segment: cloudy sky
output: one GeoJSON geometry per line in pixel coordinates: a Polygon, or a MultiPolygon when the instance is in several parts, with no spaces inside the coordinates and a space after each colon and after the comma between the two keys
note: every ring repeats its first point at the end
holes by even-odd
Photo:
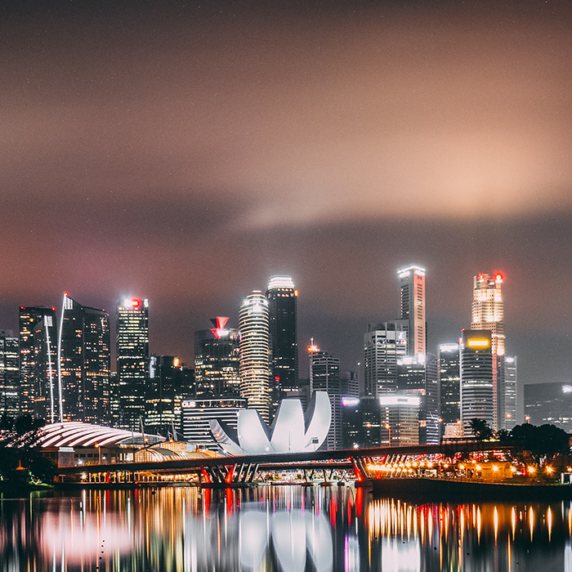
{"type": "Polygon", "coordinates": [[[301,347],[312,334],[320,346],[341,358],[348,370],[361,360],[362,336],[368,322],[398,317],[397,267],[410,263],[426,265],[429,347],[458,338],[460,328],[469,326],[473,274],[501,271],[505,274],[507,350],[519,356],[521,382],[571,380],[572,176],[572,6],[569,1],[365,2],[35,2],[7,2],[0,13],[0,328],[17,329],[18,305],[58,305],[64,290],[82,304],[113,309],[119,296],[149,297],[152,352],[192,359],[192,335],[215,315],[227,315],[236,327],[239,303],[253,289],[264,289],[270,274],[291,273],[299,289],[299,330],[301,347]]]}

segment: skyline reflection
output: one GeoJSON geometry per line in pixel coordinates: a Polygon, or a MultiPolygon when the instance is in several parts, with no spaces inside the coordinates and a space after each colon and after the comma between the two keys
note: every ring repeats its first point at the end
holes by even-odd
{"type": "Polygon", "coordinates": [[[0,498],[0,572],[23,570],[101,571],[172,570],[184,572],[200,572],[208,570],[319,572],[374,570],[386,572],[407,572],[483,570],[513,571],[554,570],[572,572],[572,503],[529,503],[413,504],[394,499],[374,499],[359,489],[286,486],[241,490],[211,491],[192,488],[174,488],[127,490],[95,490],[76,492],[33,493],[22,499],[0,498]]]}

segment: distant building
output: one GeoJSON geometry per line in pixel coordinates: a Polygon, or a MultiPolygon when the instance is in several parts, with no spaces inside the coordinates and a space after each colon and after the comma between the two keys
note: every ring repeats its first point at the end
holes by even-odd
{"type": "Polygon", "coordinates": [[[148,299],[124,299],[119,302],[117,308],[116,335],[117,365],[117,391],[119,398],[119,417],[118,426],[123,429],[132,430],[140,428],[140,418],[145,417],[145,408],[146,388],[148,381],[149,355],[149,336],[148,299]]]}
{"type": "Polygon", "coordinates": [[[269,280],[266,296],[268,301],[269,317],[269,326],[271,349],[271,387],[272,417],[276,413],[280,399],[290,397],[292,393],[298,391],[298,354],[297,331],[297,301],[298,293],[290,276],[274,276],[269,280]]]}
{"type": "Polygon", "coordinates": [[[391,395],[386,395],[379,398],[381,409],[381,431],[383,436],[382,445],[397,446],[406,446],[419,444],[419,416],[421,404],[421,399],[419,396],[396,393],[391,395]]]}
{"type": "Polygon", "coordinates": [[[493,277],[483,273],[474,277],[471,330],[488,330],[491,334],[491,344],[493,387],[493,417],[491,425],[494,430],[505,428],[505,407],[504,368],[505,344],[504,315],[504,307],[502,293],[503,276],[499,272],[493,277]]]}
{"type": "Polygon", "coordinates": [[[512,430],[517,423],[517,356],[506,356],[504,359],[504,378],[505,400],[505,424],[508,431],[512,430]]]}
{"type": "MultiPolygon", "coordinates": [[[[375,447],[379,447],[383,445],[388,445],[387,433],[382,422],[382,411],[379,399],[371,396],[364,396],[360,398],[350,397],[342,397],[341,402],[343,445],[344,449],[375,447]],[[385,437],[385,442],[383,441],[382,432],[385,437]]],[[[383,420],[385,424],[385,408],[383,411],[384,416],[383,420]]]]}
{"type": "Polygon", "coordinates": [[[553,383],[540,383],[524,385],[524,413],[528,423],[539,426],[545,424],[550,424],[555,425],[569,433],[572,432],[572,384],[559,382],[553,383]]]}
{"type": "Polygon", "coordinates": [[[463,332],[461,350],[461,418],[466,436],[473,436],[468,423],[473,419],[480,419],[486,421],[492,428],[494,416],[493,387],[493,361],[491,333],[489,330],[469,330],[463,332]]]}
{"type": "Polygon", "coordinates": [[[364,337],[364,383],[365,395],[376,397],[396,391],[397,383],[397,361],[408,355],[407,348],[407,332],[409,325],[409,320],[394,320],[382,323],[368,325],[368,330],[364,337]]]}
{"type": "Polygon", "coordinates": [[[426,353],[426,320],[425,297],[425,268],[414,265],[409,265],[398,270],[398,275],[400,284],[401,320],[407,320],[406,331],[407,329],[408,346],[407,351],[408,355],[413,356],[426,353]]]}
{"type": "Polygon", "coordinates": [[[19,392],[20,386],[19,345],[18,338],[13,336],[11,332],[0,330],[0,416],[5,415],[16,419],[20,414],[20,396],[19,392]]]}
{"type": "Polygon", "coordinates": [[[269,313],[267,300],[261,291],[254,291],[244,300],[239,313],[240,348],[240,393],[242,398],[247,400],[249,408],[256,409],[267,424],[270,418],[270,354],[269,313]]]}
{"type": "Polygon", "coordinates": [[[195,368],[196,396],[203,399],[216,398],[240,398],[240,342],[238,329],[226,328],[229,318],[225,317],[216,317],[211,320],[214,327],[209,330],[195,331],[195,368]]]}
{"type": "Polygon", "coordinates": [[[461,386],[460,371],[460,345],[457,343],[445,343],[438,346],[438,359],[439,369],[438,373],[440,396],[440,416],[442,420],[442,433],[446,434],[448,425],[456,426],[461,417],[460,406],[460,390],[461,386]]]}
{"type": "Polygon", "coordinates": [[[223,422],[226,426],[236,430],[238,421],[238,412],[246,408],[247,403],[245,399],[191,399],[182,401],[182,416],[183,436],[184,440],[191,444],[214,450],[220,449],[210,430],[209,421],[214,420],[223,422]]]}
{"type": "Polygon", "coordinates": [[[59,368],[58,373],[58,384],[62,391],[63,417],[64,421],[77,421],[89,423],[103,423],[109,421],[110,342],[109,316],[104,310],[83,306],[64,293],[64,297],[58,341],[59,368]]]}
{"type": "Polygon", "coordinates": [[[323,391],[327,393],[331,406],[331,423],[326,442],[328,449],[333,449],[342,448],[343,438],[342,440],[341,397],[341,390],[339,364],[339,358],[336,358],[324,351],[320,351],[318,347],[314,345],[312,339],[312,343],[308,348],[308,352],[310,364],[310,386],[312,395],[317,391],[323,391]]]}
{"type": "Polygon", "coordinates": [[[351,371],[345,371],[340,373],[340,387],[341,395],[347,397],[359,397],[359,381],[357,372],[351,371]]]}
{"type": "Polygon", "coordinates": [[[431,354],[418,354],[414,356],[406,356],[397,361],[397,393],[407,395],[417,395],[420,399],[420,406],[419,417],[416,423],[419,433],[419,444],[437,444],[439,439],[438,385],[437,380],[437,364],[436,357],[431,354]]]}
{"type": "Polygon", "coordinates": [[[60,401],[57,383],[57,325],[55,308],[29,307],[22,306],[19,310],[19,342],[20,364],[20,413],[44,418],[50,421],[60,419],[59,408],[60,401]]]}
{"type": "Polygon", "coordinates": [[[182,431],[182,402],[190,398],[195,387],[191,387],[192,381],[185,376],[185,369],[178,358],[173,356],[162,356],[152,355],[150,359],[149,376],[146,398],[146,405],[145,428],[155,433],[159,433],[165,436],[182,431]]]}

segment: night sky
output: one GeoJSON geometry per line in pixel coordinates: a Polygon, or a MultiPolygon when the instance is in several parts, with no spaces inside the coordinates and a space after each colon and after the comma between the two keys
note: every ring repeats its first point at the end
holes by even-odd
{"type": "Polygon", "coordinates": [[[236,328],[240,302],[252,289],[264,289],[271,274],[291,273],[299,290],[299,339],[301,350],[313,335],[320,347],[340,357],[343,370],[357,367],[367,323],[399,317],[397,267],[411,263],[426,266],[429,349],[458,337],[462,327],[469,327],[473,274],[503,271],[508,353],[519,355],[519,382],[572,381],[572,215],[572,3],[568,1],[470,2],[144,2],[20,2],[3,2],[0,19],[0,328],[17,329],[18,305],[60,305],[64,289],[79,303],[113,310],[124,295],[150,298],[151,351],[193,361],[193,331],[209,327],[209,317],[226,314],[236,328]]]}

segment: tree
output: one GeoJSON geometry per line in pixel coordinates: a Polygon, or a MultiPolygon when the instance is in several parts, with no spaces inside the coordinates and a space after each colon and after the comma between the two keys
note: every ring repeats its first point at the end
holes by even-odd
{"type": "Polygon", "coordinates": [[[528,450],[537,459],[544,456],[553,457],[558,454],[565,454],[570,452],[569,435],[562,429],[550,424],[545,424],[541,426],[537,426],[526,423],[524,424],[515,426],[510,433],[511,439],[520,442],[525,450],[528,450]]]}
{"type": "Polygon", "coordinates": [[[50,481],[53,476],[53,466],[49,460],[42,456],[40,444],[41,428],[45,425],[45,421],[33,418],[27,414],[14,420],[4,415],[0,420],[0,479],[12,483],[22,483],[34,478],[39,478],[45,481],[50,481]]]}
{"type": "Polygon", "coordinates": [[[482,441],[492,438],[493,434],[493,430],[492,429],[486,420],[474,418],[469,422],[469,426],[473,434],[477,440],[482,441]]]}

